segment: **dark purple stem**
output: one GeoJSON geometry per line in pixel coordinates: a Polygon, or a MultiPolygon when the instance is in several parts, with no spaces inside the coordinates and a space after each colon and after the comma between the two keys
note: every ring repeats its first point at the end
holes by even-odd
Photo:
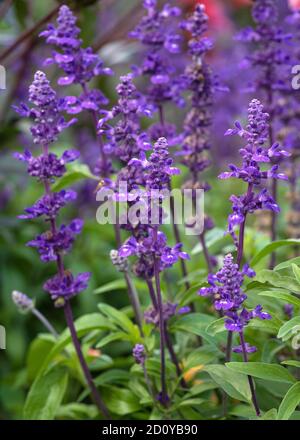
{"type": "MultiPolygon", "coordinates": [[[[168,404],[169,400],[167,392],[166,379],[165,349],[166,342],[165,339],[164,323],[163,308],[163,304],[160,285],[159,266],[159,260],[154,253],[154,272],[156,289],[157,297],[157,302],[159,314],[160,343],[161,370],[161,401],[162,405],[166,407],[168,404]]],[[[154,240],[156,243],[157,239],[158,228],[156,226],[154,229],[154,240]]]]}
{"type": "MultiPolygon", "coordinates": [[[[227,338],[226,350],[225,357],[225,363],[230,362],[231,358],[232,346],[233,333],[232,331],[228,331],[227,338]]],[[[228,397],[226,393],[224,391],[223,396],[223,415],[225,416],[227,415],[228,397]]]]}
{"type": "MultiPolygon", "coordinates": [[[[103,166],[104,174],[102,177],[106,177],[107,173],[107,159],[104,150],[103,146],[102,137],[98,136],[97,129],[98,122],[97,115],[95,110],[91,110],[90,112],[92,117],[93,122],[99,147],[101,159],[102,160],[101,169],[103,166]]],[[[82,84],[82,88],[85,94],[88,95],[88,87],[86,84],[82,84]]]]}
{"type": "Polygon", "coordinates": [[[158,306],[156,297],[153,285],[151,280],[147,279],[146,280],[146,281],[148,288],[152,304],[153,304],[154,309],[158,310],[158,306]]]}
{"type": "MultiPolygon", "coordinates": [[[[140,333],[143,337],[142,322],[142,316],[141,309],[137,293],[131,279],[130,275],[124,273],[125,280],[127,285],[129,298],[134,311],[136,321],[140,331],[140,333]]],[[[97,135],[97,125],[98,121],[96,112],[92,109],[91,113],[98,142],[102,162],[101,167],[103,167],[104,173],[103,177],[107,177],[107,159],[104,150],[103,146],[102,137],[97,135]]],[[[121,235],[119,222],[117,217],[116,219],[116,224],[114,224],[114,228],[117,247],[119,248],[121,245],[121,235]]],[[[82,87],[85,94],[88,94],[88,88],[86,84],[83,84],[82,87]]]]}
{"type": "Polygon", "coordinates": [[[155,395],[152,387],[151,382],[149,378],[145,364],[144,362],[142,365],[145,380],[146,386],[147,384],[148,391],[153,400],[154,404],[155,406],[156,404],[155,395]]]}
{"type": "Polygon", "coordinates": [[[71,306],[69,301],[66,301],[64,308],[65,317],[71,336],[81,367],[95,402],[98,408],[105,418],[111,420],[111,417],[94,383],[90,372],[83,355],[79,339],[78,339],[74,323],[72,311],[71,306]]]}
{"type": "Polygon", "coordinates": [[[187,385],[184,378],[180,376],[182,376],[182,371],[180,367],[179,362],[172,343],[171,338],[168,331],[166,322],[165,324],[164,322],[164,328],[166,344],[172,361],[175,366],[177,375],[179,377],[181,377],[180,382],[180,383],[183,388],[187,388],[187,385]]]}
{"type": "Polygon", "coordinates": [[[142,321],[143,321],[140,303],[139,300],[136,290],[131,277],[129,273],[124,271],[124,275],[128,289],[128,294],[134,313],[137,325],[138,325],[141,336],[144,336],[142,326],[142,321]]]}
{"type": "MultiPolygon", "coordinates": [[[[164,335],[166,343],[166,345],[170,354],[171,359],[175,366],[178,377],[180,377],[182,373],[177,356],[174,350],[170,336],[168,332],[167,326],[165,322],[164,324],[164,335]]],[[[155,310],[158,310],[158,306],[156,297],[152,282],[151,280],[146,280],[150,295],[151,301],[155,310]]],[[[187,385],[184,379],[181,379],[181,385],[185,388],[187,388],[187,385]]]]}
{"type": "Polygon", "coordinates": [[[207,265],[208,271],[210,273],[212,273],[212,265],[209,253],[207,247],[205,237],[205,232],[202,232],[199,236],[200,243],[201,243],[205,260],[207,265]]]}
{"type": "MultiPolygon", "coordinates": [[[[260,411],[256,395],[253,378],[250,376],[248,376],[248,380],[250,389],[251,390],[252,400],[256,413],[257,416],[260,417],[260,411]]],[[[241,332],[239,333],[240,337],[240,340],[243,352],[243,358],[244,362],[248,362],[248,358],[247,354],[245,341],[243,332],[241,332]]]]}
{"type": "MultiPolygon", "coordinates": [[[[246,225],[247,211],[244,215],[244,219],[240,227],[239,238],[237,253],[237,263],[240,269],[240,267],[242,261],[244,249],[244,245],[245,227],[246,225]]],[[[251,195],[253,188],[253,184],[249,184],[248,187],[247,194],[245,200],[245,205],[246,205],[251,195]]]]}
{"type": "MultiPolygon", "coordinates": [[[[273,118],[273,111],[272,107],[273,103],[273,92],[271,88],[269,88],[267,97],[268,101],[268,110],[270,115],[269,128],[269,141],[271,147],[274,143],[273,118]]],[[[271,238],[272,242],[276,241],[277,237],[277,214],[275,211],[271,211],[271,238]]],[[[278,185],[277,180],[273,177],[272,184],[271,193],[275,203],[277,203],[278,195],[278,185]]],[[[276,254],[277,253],[273,252],[270,259],[269,268],[272,269],[275,267],[276,261],[276,254]]],[[[266,74],[271,78],[271,73],[269,70],[266,74]]],[[[269,83],[272,84],[272,82],[269,83]]]]}
{"type": "MultiPolygon", "coordinates": [[[[239,269],[241,264],[243,256],[244,248],[244,243],[245,229],[246,223],[247,213],[244,214],[244,219],[240,227],[237,254],[237,262],[239,269]]],[[[231,331],[228,331],[227,343],[226,348],[226,362],[230,362],[231,358],[232,346],[232,339],[233,335],[231,331]]],[[[245,205],[246,204],[251,195],[253,189],[253,185],[249,183],[245,201],[245,205]]],[[[227,410],[227,395],[226,398],[223,398],[223,404],[224,414],[226,414],[227,410]]]]}
{"type": "MultiPolygon", "coordinates": [[[[180,233],[179,230],[178,226],[175,221],[175,207],[174,198],[172,195],[170,198],[170,208],[171,212],[172,224],[174,234],[176,243],[181,243],[180,233]]],[[[158,108],[159,114],[159,120],[162,127],[166,126],[165,125],[165,121],[164,110],[162,105],[161,104],[158,108]]],[[[188,274],[185,262],[183,259],[180,259],[180,262],[182,274],[185,280],[188,274]]],[[[190,287],[189,281],[185,281],[185,286],[187,291],[190,287]]],[[[169,188],[170,194],[172,189],[171,186],[171,181],[169,184],[169,188]]]]}
{"type": "MultiPolygon", "coordinates": [[[[107,419],[110,419],[110,416],[106,407],[99,394],[97,389],[94,384],[92,377],[89,370],[82,353],[80,343],[77,336],[76,330],[74,324],[72,310],[69,301],[66,301],[64,307],[64,311],[67,324],[69,328],[74,346],[80,363],[84,374],[96,404],[99,409],[107,419]]],[[[61,254],[57,253],[57,260],[56,260],[58,271],[59,276],[62,277],[64,276],[64,266],[61,254]]],[[[57,230],[56,225],[56,221],[54,217],[50,218],[51,230],[54,236],[57,230]]],[[[45,194],[50,195],[51,193],[51,189],[49,180],[44,180],[45,194]]],[[[48,153],[48,146],[43,144],[43,150],[45,155],[49,154],[48,153]]]]}

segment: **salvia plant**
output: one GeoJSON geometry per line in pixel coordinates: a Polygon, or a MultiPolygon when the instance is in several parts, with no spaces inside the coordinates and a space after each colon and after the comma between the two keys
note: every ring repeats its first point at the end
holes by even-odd
{"type": "Polygon", "coordinates": [[[0,54],[1,62],[24,46],[23,59],[11,62],[18,87],[13,87],[6,104],[15,112],[1,133],[6,143],[1,163],[1,221],[7,230],[2,237],[4,294],[12,291],[10,301],[4,300],[4,324],[9,335],[1,385],[10,390],[0,410],[0,418],[48,419],[199,420],[284,420],[300,418],[299,351],[300,347],[299,164],[299,85],[294,75],[299,74],[300,9],[292,2],[265,0],[254,0],[242,22],[224,17],[218,1],[210,1],[219,12],[215,15],[199,1],[189,11],[183,1],[137,0],[136,10],[114,1],[94,14],[82,14],[81,2],[59,6],[0,54]],[[128,7],[130,19],[120,20],[110,30],[106,21],[128,7]],[[12,137],[17,137],[18,152],[7,155],[12,137]],[[204,202],[204,213],[198,213],[199,191],[204,202]],[[106,32],[93,40],[100,22],[106,32]],[[192,208],[185,218],[186,205],[192,208]]]}

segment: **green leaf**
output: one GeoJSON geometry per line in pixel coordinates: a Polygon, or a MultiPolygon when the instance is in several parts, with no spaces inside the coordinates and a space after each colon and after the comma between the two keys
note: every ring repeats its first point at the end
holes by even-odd
{"type": "Polygon", "coordinates": [[[258,293],[259,296],[271,297],[284,301],[285,303],[289,303],[297,306],[300,307],[300,299],[287,292],[273,291],[265,291],[267,292],[258,293]]]}
{"type": "Polygon", "coordinates": [[[99,376],[95,379],[95,383],[97,386],[106,385],[111,383],[118,384],[128,384],[130,377],[130,372],[119,369],[111,369],[108,371],[103,372],[100,376],[99,376]]]}
{"type": "Polygon", "coordinates": [[[198,406],[208,401],[205,400],[200,398],[188,398],[184,400],[182,400],[177,406],[176,404],[176,408],[180,408],[186,406],[190,407],[197,406],[198,406]]]}
{"type": "Polygon", "coordinates": [[[278,332],[278,333],[277,337],[285,341],[289,340],[291,337],[296,335],[300,333],[300,316],[297,316],[288,321],[281,326],[278,332]]]}
{"type": "Polygon", "coordinates": [[[175,298],[175,302],[178,303],[178,307],[182,307],[196,300],[200,299],[200,297],[196,295],[196,292],[202,287],[207,286],[207,282],[205,281],[191,286],[190,288],[186,290],[184,288],[184,292],[181,291],[175,298]]]}
{"type": "Polygon", "coordinates": [[[270,409],[269,411],[265,412],[261,418],[261,420],[276,420],[277,418],[277,409],[275,408],[270,409]]]}
{"type": "Polygon", "coordinates": [[[125,279],[117,279],[102,286],[98,288],[93,291],[94,294],[102,294],[108,292],[110,292],[116,290],[123,290],[127,289],[127,285],[126,284],[125,279]]]}
{"type": "Polygon", "coordinates": [[[259,263],[262,259],[272,253],[279,248],[285,246],[291,246],[295,245],[300,244],[300,239],[288,239],[284,240],[281,240],[272,242],[267,245],[256,254],[253,258],[250,263],[250,266],[253,267],[259,263]]]}
{"type": "MultiPolygon", "coordinates": [[[[118,369],[111,369],[109,370],[104,372],[100,375],[95,378],[94,382],[97,387],[99,386],[103,386],[111,384],[118,385],[127,385],[129,381],[130,377],[130,373],[127,371],[122,370],[118,369]]],[[[89,395],[90,391],[88,389],[84,389],[80,395],[77,400],[80,402],[82,401],[89,395]]]]}
{"type": "Polygon", "coordinates": [[[99,411],[95,405],[89,405],[81,403],[73,402],[75,403],[70,403],[65,405],[61,405],[57,412],[56,417],[59,419],[69,419],[78,420],[93,419],[97,417],[99,413],[99,411]]]}
{"type": "Polygon", "coordinates": [[[214,347],[210,346],[207,346],[203,347],[198,347],[200,348],[194,350],[189,354],[187,358],[186,358],[184,371],[187,371],[192,368],[209,363],[216,360],[219,354],[219,353],[214,347]]]}
{"type": "MultiPolygon", "coordinates": [[[[84,315],[75,321],[75,326],[78,337],[81,337],[90,332],[94,330],[115,330],[113,324],[99,313],[93,313],[91,314],[84,315]]],[[[58,340],[52,349],[49,353],[45,358],[44,362],[39,372],[40,375],[49,365],[56,355],[62,351],[72,341],[69,329],[66,329],[60,336],[58,340]]]]}
{"type": "Polygon", "coordinates": [[[50,337],[40,336],[33,341],[30,346],[27,359],[27,368],[28,378],[30,382],[34,380],[39,370],[43,364],[45,358],[54,345],[55,343],[54,339],[50,337]]]}
{"type": "Polygon", "coordinates": [[[213,381],[208,381],[208,380],[198,385],[193,385],[193,386],[188,392],[186,395],[189,396],[193,396],[198,395],[204,392],[212,390],[218,388],[218,384],[217,384],[213,381]]]}
{"type": "Polygon", "coordinates": [[[209,335],[214,336],[218,333],[226,331],[226,330],[224,326],[225,319],[224,317],[214,321],[207,326],[205,330],[209,335]]]}
{"type": "Polygon", "coordinates": [[[122,416],[138,411],[141,407],[138,399],[130,390],[119,388],[113,387],[108,388],[104,388],[102,391],[102,395],[105,402],[109,410],[113,413],[122,416]]]}
{"type": "Polygon", "coordinates": [[[104,337],[97,343],[96,348],[101,348],[110,343],[113,342],[120,340],[128,340],[128,335],[124,332],[114,332],[116,333],[111,333],[104,337]]]}
{"type": "Polygon", "coordinates": [[[283,288],[294,292],[297,293],[299,292],[299,286],[297,282],[294,278],[287,276],[283,276],[279,273],[275,271],[265,269],[260,271],[256,274],[255,280],[260,282],[261,283],[268,283],[276,287],[283,288]]]}
{"type": "Polygon", "coordinates": [[[248,405],[241,404],[236,406],[235,406],[229,410],[230,415],[232,415],[241,418],[248,419],[252,419],[256,418],[255,411],[253,407],[248,405]]]}
{"type": "Polygon", "coordinates": [[[233,398],[241,401],[250,402],[251,400],[251,394],[247,377],[232,371],[224,366],[215,364],[217,365],[207,365],[204,369],[211,377],[227,394],[233,398]]]}
{"type": "Polygon", "coordinates": [[[92,173],[89,168],[86,164],[72,164],[67,167],[67,172],[59,179],[53,184],[52,189],[55,191],[59,191],[63,189],[71,186],[75,183],[79,181],[84,179],[88,179],[99,180],[98,177],[93,174],[92,173]]]}
{"type": "Polygon", "coordinates": [[[194,334],[200,336],[210,344],[217,347],[217,338],[214,338],[207,333],[206,330],[207,326],[215,319],[212,316],[200,313],[191,313],[187,315],[182,316],[173,322],[170,327],[170,331],[182,331],[194,334]]]}
{"type": "Polygon", "coordinates": [[[292,383],[296,381],[296,380],[290,373],[287,369],[279,365],[275,364],[269,364],[258,362],[249,362],[245,363],[239,362],[230,362],[225,364],[227,367],[237,373],[248,375],[266,380],[273,381],[277,381],[281,382],[292,383]]]}
{"type": "Polygon", "coordinates": [[[132,323],[133,322],[129,319],[125,313],[107,304],[103,303],[98,303],[98,307],[101,312],[102,313],[108,317],[110,321],[119,327],[123,330],[137,338],[138,340],[140,339],[138,327],[132,323]]]}
{"type": "Polygon", "coordinates": [[[281,403],[279,407],[278,412],[277,419],[280,420],[289,420],[289,419],[293,413],[300,402],[300,382],[297,382],[289,389],[281,403]]]}
{"type": "Polygon", "coordinates": [[[68,379],[67,369],[59,367],[59,368],[52,369],[43,375],[37,377],[30,390],[25,403],[24,410],[24,418],[28,420],[53,420],[63,399],[66,390],[68,379]]]}
{"type": "Polygon", "coordinates": [[[296,264],[292,264],[292,266],[293,272],[297,281],[299,285],[299,291],[300,289],[300,269],[296,264]]]}
{"type": "Polygon", "coordinates": [[[251,320],[247,327],[251,328],[255,328],[264,331],[269,331],[276,334],[280,328],[281,324],[282,326],[282,321],[278,318],[274,316],[273,315],[271,320],[262,320],[258,318],[253,318],[255,319],[251,320]]]}
{"type": "Polygon", "coordinates": [[[261,362],[268,363],[272,363],[272,361],[275,355],[285,347],[286,346],[282,342],[277,339],[271,338],[273,339],[268,339],[264,344],[261,357],[261,362]]]}
{"type": "Polygon", "coordinates": [[[300,361],[292,360],[289,360],[281,362],[282,364],[295,367],[298,368],[300,368],[300,361]]]}
{"type": "Polygon", "coordinates": [[[283,262],[277,265],[274,269],[276,271],[288,268],[294,263],[295,264],[300,264],[300,257],[296,257],[289,260],[283,262]]]}

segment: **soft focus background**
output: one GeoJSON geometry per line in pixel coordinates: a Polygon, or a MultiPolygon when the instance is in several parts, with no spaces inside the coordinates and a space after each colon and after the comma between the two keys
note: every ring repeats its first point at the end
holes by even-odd
{"type": "MultiPolygon", "coordinates": [[[[42,68],[41,63],[48,49],[35,31],[11,52],[6,51],[16,39],[57,8],[59,2],[30,0],[1,0],[0,5],[0,63],[6,68],[7,76],[6,90],[0,90],[0,283],[0,324],[7,328],[7,350],[0,352],[0,419],[20,418],[26,390],[23,386],[25,379],[24,367],[30,343],[38,332],[42,331],[41,324],[30,316],[18,314],[11,300],[11,290],[16,289],[24,292],[36,300],[36,304],[52,321],[59,331],[65,327],[62,312],[53,308],[52,302],[42,289],[43,281],[51,275],[51,265],[43,265],[35,250],[26,247],[25,243],[41,230],[41,223],[17,220],[17,216],[40,195],[40,190],[33,179],[29,180],[24,166],[12,158],[12,152],[32,144],[26,123],[21,121],[11,108],[12,104],[26,98],[27,90],[35,71],[42,68]]],[[[215,178],[235,154],[236,148],[235,140],[223,137],[224,132],[241,113],[245,111],[249,96],[243,92],[247,85],[247,71],[240,71],[239,64],[242,59],[244,48],[233,40],[234,33],[241,27],[251,21],[249,10],[250,0],[207,0],[200,2],[206,4],[211,20],[211,32],[217,43],[210,62],[231,90],[228,94],[220,96],[215,104],[213,139],[213,169],[209,171],[208,180],[213,183],[213,189],[206,197],[206,210],[216,221],[222,235],[224,230],[229,209],[228,197],[232,192],[232,183],[222,184],[215,178]]],[[[116,74],[98,85],[113,102],[116,98],[115,87],[120,75],[128,72],[132,63],[138,59],[140,45],[127,38],[128,33],[138,21],[143,12],[140,1],[94,0],[74,1],[70,3],[78,15],[84,43],[91,46],[100,53],[105,65],[113,68],[116,74]]],[[[94,191],[95,183],[78,183],[79,196],[74,209],[77,215],[85,218],[85,227],[67,262],[75,272],[89,271],[93,274],[88,290],[76,298],[73,303],[75,316],[95,310],[99,297],[93,294],[94,289],[118,278],[108,256],[109,252],[115,246],[111,226],[98,226],[95,217],[97,207],[94,191]]],[[[60,138],[59,148],[65,149],[74,146],[81,151],[81,160],[92,166],[95,148],[93,133],[89,118],[60,138]]],[[[127,296],[121,288],[102,293],[102,300],[119,307],[127,306],[127,296]]],[[[180,4],[186,12],[193,8],[194,0],[177,0],[169,3],[180,4]]],[[[201,269],[201,256],[196,254],[189,265],[189,271],[201,269]]],[[[250,246],[255,246],[255,240],[268,240],[262,234],[255,237],[249,237],[245,252],[250,252],[250,246]]],[[[178,282],[180,275],[177,265],[167,274],[178,282]]],[[[194,247],[197,241],[193,237],[188,239],[189,253],[194,247]]],[[[174,116],[180,125],[185,109],[181,113],[177,110],[174,116]]],[[[52,85],[56,84],[56,73],[48,70],[52,85]]],[[[231,248],[231,239],[224,238],[221,246],[231,248]]],[[[284,14],[287,7],[286,0],[278,0],[284,14]]],[[[115,346],[115,350],[120,357],[126,348],[115,346]]],[[[64,210],[65,219],[73,217],[74,213],[64,210]]],[[[299,1],[291,0],[292,6],[298,6],[299,1]]],[[[213,253],[217,254],[221,250],[216,248],[213,253]]]]}

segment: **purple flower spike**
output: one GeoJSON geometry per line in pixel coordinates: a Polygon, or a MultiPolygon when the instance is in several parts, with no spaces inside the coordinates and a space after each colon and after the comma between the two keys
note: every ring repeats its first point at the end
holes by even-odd
{"type": "MultiPolygon", "coordinates": [[[[57,47],[61,52],[54,51],[52,57],[47,59],[45,65],[56,64],[64,71],[65,75],[59,78],[58,85],[65,86],[75,84],[79,84],[84,87],[96,76],[101,75],[111,75],[113,71],[104,67],[103,62],[93,51],[90,47],[86,48],[82,48],[82,41],[79,37],[80,29],[76,26],[77,18],[69,8],[69,7],[63,4],[60,8],[56,26],[50,24],[46,30],[40,33],[40,36],[45,38],[47,43],[57,47]]],[[[77,99],[74,97],[69,97],[66,109],[68,113],[74,114],[86,109],[100,110],[101,106],[108,102],[106,97],[98,90],[87,90],[77,99]],[[75,99],[72,106],[70,98],[75,99]]]]}
{"type": "Polygon", "coordinates": [[[211,296],[214,302],[215,309],[218,311],[222,311],[225,318],[225,327],[228,331],[237,332],[242,332],[244,327],[248,324],[250,320],[254,318],[264,319],[271,319],[270,315],[262,310],[262,306],[258,305],[253,311],[247,311],[243,304],[247,298],[247,295],[243,292],[242,287],[245,276],[253,277],[256,273],[247,266],[244,267],[243,271],[240,271],[231,254],[227,254],[224,258],[223,266],[216,275],[210,275],[209,280],[210,287],[203,287],[197,292],[201,296],[211,296]]]}
{"type": "Polygon", "coordinates": [[[34,308],[34,304],[33,300],[23,293],[15,290],[15,291],[12,292],[12,297],[13,301],[21,312],[27,312],[33,309],[34,308]]]}
{"type": "MultiPolygon", "coordinates": [[[[21,105],[19,113],[32,119],[31,130],[33,141],[42,147],[42,154],[34,157],[28,149],[23,153],[14,153],[16,159],[26,163],[28,174],[36,178],[43,185],[45,193],[30,207],[25,208],[25,214],[18,216],[22,219],[33,219],[43,216],[50,226],[49,230],[40,234],[34,239],[28,242],[27,245],[38,249],[41,260],[45,262],[56,261],[58,274],[45,283],[44,287],[56,302],[61,296],[60,306],[64,305],[65,301],[86,288],[90,274],[80,274],[76,277],[64,270],[63,255],[69,252],[77,235],[81,232],[84,222],[80,219],[73,219],[69,225],[62,225],[58,227],[56,222],[59,211],[66,205],[76,199],[76,192],[72,190],[62,190],[58,192],[53,192],[51,186],[57,178],[62,177],[66,172],[66,164],[76,160],[79,156],[78,150],[65,150],[61,157],[49,151],[49,147],[56,139],[58,134],[71,123],[65,121],[61,113],[65,107],[65,99],[58,99],[47,78],[43,72],[38,71],[34,76],[34,80],[29,89],[29,101],[34,105],[31,109],[25,104],[21,105]]],[[[67,38],[59,32],[55,37],[62,40],[64,45],[73,47],[71,32],[67,38]]],[[[25,297],[15,293],[14,300],[25,303],[25,297]]],[[[63,62],[71,62],[65,56],[63,62]]],[[[53,31],[50,26],[49,31],[52,35],[53,31]]],[[[73,25],[71,20],[69,24],[73,25]]]]}
{"type": "Polygon", "coordinates": [[[144,365],[146,358],[146,354],[144,345],[140,344],[136,344],[133,349],[133,356],[137,364],[144,365]]]}
{"type": "Polygon", "coordinates": [[[266,188],[262,188],[263,185],[269,178],[286,180],[286,175],[278,172],[279,166],[277,165],[272,166],[268,171],[261,167],[261,163],[268,163],[274,154],[281,158],[285,157],[288,153],[280,148],[277,144],[267,148],[264,146],[268,137],[269,119],[269,115],[265,112],[263,107],[259,100],[255,99],[250,102],[248,112],[248,125],[244,128],[236,123],[236,129],[232,130],[231,134],[241,134],[246,143],[239,151],[243,161],[241,167],[230,165],[230,172],[221,173],[219,179],[235,178],[240,179],[248,184],[248,190],[246,194],[239,196],[232,195],[230,199],[232,203],[232,208],[233,212],[228,219],[228,231],[235,237],[234,230],[236,226],[242,224],[245,220],[247,214],[251,214],[258,210],[270,210],[278,213],[280,209],[266,188]]]}

